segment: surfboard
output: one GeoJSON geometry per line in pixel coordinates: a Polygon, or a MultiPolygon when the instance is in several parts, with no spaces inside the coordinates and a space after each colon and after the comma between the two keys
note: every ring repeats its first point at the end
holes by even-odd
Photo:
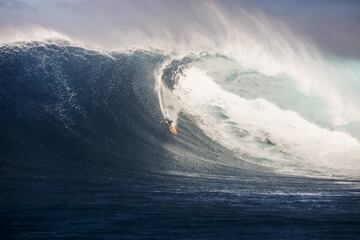
{"type": "Polygon", "coordinates": [[[177,134],[177,130],[175,126],[172,124],[168,126],[168,128],[171,134],[176,135],[177,134]]]}

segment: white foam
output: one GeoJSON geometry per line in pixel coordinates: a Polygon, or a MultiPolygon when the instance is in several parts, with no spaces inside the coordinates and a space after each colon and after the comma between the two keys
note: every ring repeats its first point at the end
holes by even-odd
{"type": "Polygon", "coordinates": [[[181,106],[178,100],[174,95],[171,90],[166,87],[162,81],[162,75],[164,70],[172,60],[170,57],[169,59],[159,66],[156,70],[154,75],[155,83],[155,93],[157,94],[159,103],[160,110],[162,114],[164,119],[170,119],[175,122],[174,123],[176,126],[177,124],[178,115],[181,109],[181,106]]]}
{"type": "Polygon", "coordinates": [[[360,176],[360,143],[355,139],[346,133],[338,131],[331,131],[309,122],[293,111],[285,111],[273,104],[263,99],[247,100],[224,90],[218,85],[203,71],[195,66],[186,70],[175,89],[175,93],[180,99],[184,112],[194,117],[200,129],[212,139],[232,150],[245,159],[261,165],[271,167],[279,171],[289,173],[307,173],[318,172],[329,175],[337,174],[360,176]]]}

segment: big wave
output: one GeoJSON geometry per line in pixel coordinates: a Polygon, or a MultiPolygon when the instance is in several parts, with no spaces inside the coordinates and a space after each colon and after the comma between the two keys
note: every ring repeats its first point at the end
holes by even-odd
{"type": "Polygon", "coordinates": [[[242,65],[240,61],[230,56],[208,53],[192,53],[180,56],[156,50],[149,51],[141,50],[121,52],[108,52],[88,50],[65,41],[44,41],[2,45],[1,50],[1,97],[2,153],[2,172],[11,175],[80,175],[95,174],[116,176],[119,172],[126,173],[137,172],[171,174],[213,174],[225,177],[249,175],[279,174],[307,176],[358,177],[360,149],[359,141],[348,133],[332,129],[332,116],[325,109],[327,104],[322,97],[309,97],[296,87],[290,75],[282,74],[273,75],[261,70],[242,65]],[[166,116],[175,120],[180,134],[174,137],[169,135],[163,122],[166,116]],[[315,106],[313,112],[308,110],[308,105],[315,106]]]}

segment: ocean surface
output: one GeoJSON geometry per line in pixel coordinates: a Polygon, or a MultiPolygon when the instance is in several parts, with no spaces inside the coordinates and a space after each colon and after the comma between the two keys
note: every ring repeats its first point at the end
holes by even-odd
{"type": "MultiPolygon", "coordinates": [[[[340,121],[327,107],[326,98],[301,92],[294,79],[294,73],[275,73],[267,69],[250,67],[228,55],[201,52],[176,55],[157,50],[100,51],[85,48],[66,41],[54,40],[2,44],[0,48],[0,239],[280,239],[360,239],[360,144],[353,126],[343,124],[341,128],[334,127],[333,119],[340,121]],[[164,118],[174,119],[179,134],[175,136],[168,133],[164,118]]],[[[321,89],[328,93],[333,89],[321,89]]]]}

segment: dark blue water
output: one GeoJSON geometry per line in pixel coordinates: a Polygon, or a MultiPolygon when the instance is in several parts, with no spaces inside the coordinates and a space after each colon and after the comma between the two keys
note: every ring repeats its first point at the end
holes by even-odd
{"type": "MultiPolygon", "coordinates": [[[[0,239],[52,239],[61,238],[84,239],[360,239],[360,194],[359,181],[347,179],[341,181],[300,177],[284,177],[238,159],[233,153],[212,141],[201,133],[186,115],[180,115],[178,126],[181,130],[176,138],[170,136],[163,125],[158,100],[154,91],[154,71],[168,57],[158,52],[135,51],[126,53],[102,53],[72,46],[68,43],[48,42],[0,46],[0,185],[1,189],[0,208],[0,239]],[[227,163],[236,161],[236,167],[230,167],[227,163]]],[[[169,77],[173,72],[170,67],[164,73],[164,78],[169,77]]]]}

